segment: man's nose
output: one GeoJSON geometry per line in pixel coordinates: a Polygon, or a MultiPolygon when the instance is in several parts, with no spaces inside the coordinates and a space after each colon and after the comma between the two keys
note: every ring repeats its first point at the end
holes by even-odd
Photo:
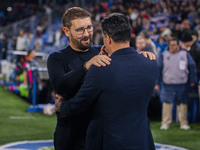
{"type": "Polygon", "coordinates": [[[85,29],[83,35],[85,36],[89,36],[89,31],[88,33],[87,29],[85,29]]]}

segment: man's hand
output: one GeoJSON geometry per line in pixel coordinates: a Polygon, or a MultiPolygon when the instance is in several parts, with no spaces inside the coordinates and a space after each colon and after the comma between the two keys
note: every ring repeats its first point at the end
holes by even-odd
{"type": "Polygon", "coordinates": [[[147,57],[151,60],[156,60],[156,57],[152,52],[142,51],[141,51],[140,55],[141,53],[144,57],[148,58],[147,57]]]}
{"type": "Polygon", "coordinates": [[[110,65],[111,58],[110,58],[106,55],[97,55],[92,58],[87,62],[86,61],[85,67],[88,71],[91,66],[92,65],[99,66],[97,67],[103,66],[110,65]]]}
{"type": "Polygon", "coordinates": [[[195,86],[195,83],[190,83],[191,88],[192,87],[195,86]]]}
{"type": "Polygon", "coordinates": [[[157,91],[159,90],[160,86],[159,85],[155,85],[154,90],[157,91]]]}
{"type": "Polygon", "coordinates": [[[99,55],[107,55],[108,57],[108,52],[105,45],[104,44],[101,48],[99,55]]]}
{"type": "Polygon", "coordinates": [[[63,100],[64,100],[64,98],[58,94],[56,94],[56,98],[55,103],[56,111],[60,112],[60,108],[63,100]]]}

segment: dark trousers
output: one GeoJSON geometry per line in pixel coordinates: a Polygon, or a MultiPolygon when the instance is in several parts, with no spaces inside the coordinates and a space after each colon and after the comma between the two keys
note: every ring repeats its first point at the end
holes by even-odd
{"type": "Polygon", "coordinates": [[[198,90],[198,86],[196,85],[193,87],[189,87],[189,94],[188,109],[188,120],[190,123],[199,122],[199,99],[198,90]]]}
{"type": "Polygon", "coordinates": [[[57,126],[54,134],[54,144],[55,150],[84,150],[85,143],[85,139],[83,138],[77,138],[70,136],[72,134],[70,128],[63,127],[61,126],[57,126]]]}

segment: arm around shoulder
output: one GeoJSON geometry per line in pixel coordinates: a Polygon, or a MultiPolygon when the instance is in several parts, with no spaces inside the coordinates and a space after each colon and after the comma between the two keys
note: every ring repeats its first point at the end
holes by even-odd
{"type": "Polygon", "coordinates": [[[77,94],[72,98],[67,101],[63,101],[61,105],[60,113],[60,117],[69,117],[80,114],[83,112],[87,111],[90,107],[91,108],[94,103],[98,100],[98,96],[100,95],[101,91],[101,83],[99,79],[98,70],[97,72],[98,67],[92,66],[88,71],[85,77],[84,82],[77,94]]]}

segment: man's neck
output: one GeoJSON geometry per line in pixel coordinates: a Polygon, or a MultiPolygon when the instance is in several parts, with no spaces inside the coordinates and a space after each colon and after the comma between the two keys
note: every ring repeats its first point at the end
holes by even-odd
{"type": "Polygon", "coordinates": [[[124,43],[116,43],[112,44],[112,46],[110,47],[112,47],[110,51],[109,56],[113,54],[111,53],[113,53],[118,50],[121,49],[127,48],[130,47],[130,43],[128,42],[124,43]]]}

